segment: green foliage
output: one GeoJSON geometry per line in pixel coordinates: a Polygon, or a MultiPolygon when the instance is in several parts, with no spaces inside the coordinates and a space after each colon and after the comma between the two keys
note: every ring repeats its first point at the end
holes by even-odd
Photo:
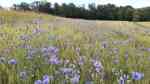
{"type": "Polygon", "coordinates": [[[14,5],[13,9],[14,8],[16,10],[22,10],[27,11],[25,10],[32,11],[47,13],[52,14],[65,17],[76,18],[91,19],[108,20],[114,20],[131,21],[146,21],[150,20],[150,11],[149,13],[150,8],[148,7],[144,8],[136,9],[131,6],[122,6],[118,7],[113,4],[101,5],[89,4],[88,8],[86,8],[83,6],[79,7],[73,4],[73,3],[68,4],[62,3],[64,4],[60,5],[57,3],[54,4],[54,7],[52,7],[51,3],[46,1],[36,1],[30,4],[23,2],[20,4],[14,5]]]}

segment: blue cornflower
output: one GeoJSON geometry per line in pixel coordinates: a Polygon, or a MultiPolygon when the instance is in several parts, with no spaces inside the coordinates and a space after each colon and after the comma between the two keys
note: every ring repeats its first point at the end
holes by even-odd
{"type": "Polygon", "coordinates": [[[77,75],[77,74],[72,78],[71,79],[71,83],[74,84],[78,84],[80,79],[80,75],[77,75]]]}
{"type": "Polygon", "coordinates": [[[100,61],[94,60],[93,61],[93,65],[95,68],[96,72],[100,72],[103,68],[103,67],[100,61]]]}
{"type": "Polygon", "coordinates": [[[10,59],[8,62],[8,64],[16,65],[17,63],[18,62],[14,59],[10,59]]]}
{"type": "Polygon", "coordinates": [[[43,81],[45,79],[49,79],[49,75],[44,75],[43,77],[43,81]]]}
{"type": "Polygon", "coordinates": [[[48,50],[53,54],[54,54],[58,53],[59,49],[57,47],[51,46],[47,48],[49,49],[48,50]]]}
{"type": "Polygon", "coordinates": [[[35,80],[34,84],[42,84],[42,81],[40,80],[35,80]]]}
{"type": "Polygon", "coordinates": [[[132,74],[132,79],[135,80],[141,80],[144,76],[144,74],[139,72],[132,72],[131,76],[132,74]]]}
{"type": "Polygon", "coordinates": [[[63,74],[67,75],[73,72],[73,69],[71,68],[60,68],[60,70],[63,74]]]}
{"type": "Polygon", "coordinates": [[[119,80],[119,84],[125,84],[125,80],[121,79],[119,80]]]}
{"type": "Polygon", "coordinates": [[[53,76],[45,75],[43,77],[43,84],[49,84],[50,80],[53,80],[53,76]]]}
{"type": "Polygon", "coordinates": [[[42,82],[42,84],[49,84],[49,80],[48,79],[44,79],[42,82]]]}
{"type": "Polygon", "coordinates": [[[60,61],[58,57],[57,56],[53,56],[49,59],[49,63],[52,64],[60,64],[60,61]]]}

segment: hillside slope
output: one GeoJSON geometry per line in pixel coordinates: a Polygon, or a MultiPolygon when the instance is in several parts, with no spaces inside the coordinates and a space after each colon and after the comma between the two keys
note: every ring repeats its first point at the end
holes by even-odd
{"type": "Polygon", "coordinates": [[[0,84],[62,84],[63,82],[66,84],[125,84],[122,81],[128,84],[149,84],[150,76],[150,27],[149,23],[139,22],[115,21],[92,21],[77,19],[69,19],[43,14],[39,14],[31,12],[0,11],[0,84]]]}

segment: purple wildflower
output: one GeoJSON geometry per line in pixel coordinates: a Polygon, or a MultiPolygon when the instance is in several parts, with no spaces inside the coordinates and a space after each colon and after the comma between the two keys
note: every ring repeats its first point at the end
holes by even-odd
{"type": "Polygon", "coordinates": [[[71,83],[74,84],[78,84],[80,79],[80,75],[77,75],[77,74],[72,78],[71,79],[71,83]]]}
{"type": "Polygon", "coordinates": [[[52,56],[49,60],[49,64],[60,64],[60,61],[58,57],[56,56],[52,56]]]}
{"type": "Polygon", "coordinates": [[[57,47],[51,46],[47,48],[49,49],[48,50],[52,53],[54,54],[58,53],[59,49],[57,47]]]}
{"type": "Polygon", "coordinates": [[[64,74],[66,75],[72,73],[73,71],[73,69],[71,68],[60,68],[60,71],[64,74]]]}
{"type": "Polygon", "coordinates": [[[44,55],[45,56],[52,55],[56,55],[58,53],[59,49],[53,46],[49,46],[51,47],[46,47],[41,49],[41,50],[44,55]]]}
{"type": "Polygon", "coordinates": [[[94,60],[93,61],[93,65],[95,68],[96,72],[100,72],[103,68],[103,67],[100,61],[94,60]]]}
{"type": "Polygon", "coordinates": [[[43,77],[43,84],[47,84],[48,83],[49,84],[49,81],[54,79],[54,77],[53,76],[45,75],[43,77]]]}
{"type": "Polygon", "coordinates": [[[42,84],[42,81],[40,80],[35,80],[34,84],[42,84]]]}
{"type": "Polygon", "coordinates": [[[49,84],[50,80],[50,77],[48,75],[44,75],[43,78],[43,83],[41,84],[49,84]]]}
{"type": "Polygon", "coordinates": [[[125,84],[125,80],[121,77],[120,76],[119,83],[120,84],[125,84]]]}
{"type": "Polygon", "coordinates": [[[132,79],[137,80],[139,80],[143,78],[144,76],[144,74],[139,72],[132,72],[131,76],[132,74],[132,79]]]}
{"type": "Polygon", "coordinates": [[[12,59],[8,61],[8,64],[16,65],[17,63],[18,62],[14,59],[12,59]]]}

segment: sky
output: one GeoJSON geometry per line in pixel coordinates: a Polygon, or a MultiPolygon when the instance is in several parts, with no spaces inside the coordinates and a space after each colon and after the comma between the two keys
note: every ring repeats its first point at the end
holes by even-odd
{"type": "MultiPolygon", "coordinates": [[[[119,6],[131,5],[136,8],[144,7],[149,6],[150,6],[150,0],[46,0],[52,3],[58,2],[57,3],[61,4],[65,2],[66,3],[73,3],[79,6],[82,6],[84,3],[86,7],[89,3],[101,4],[104,4],[111,3],[116,5],[119,6]]],[[[9,7],[13,5],[15,3],[25,2],[30,3],[34,1],[38,1],[36,0],[0,0],[0,5],[4,7],[9,7]]]]}

